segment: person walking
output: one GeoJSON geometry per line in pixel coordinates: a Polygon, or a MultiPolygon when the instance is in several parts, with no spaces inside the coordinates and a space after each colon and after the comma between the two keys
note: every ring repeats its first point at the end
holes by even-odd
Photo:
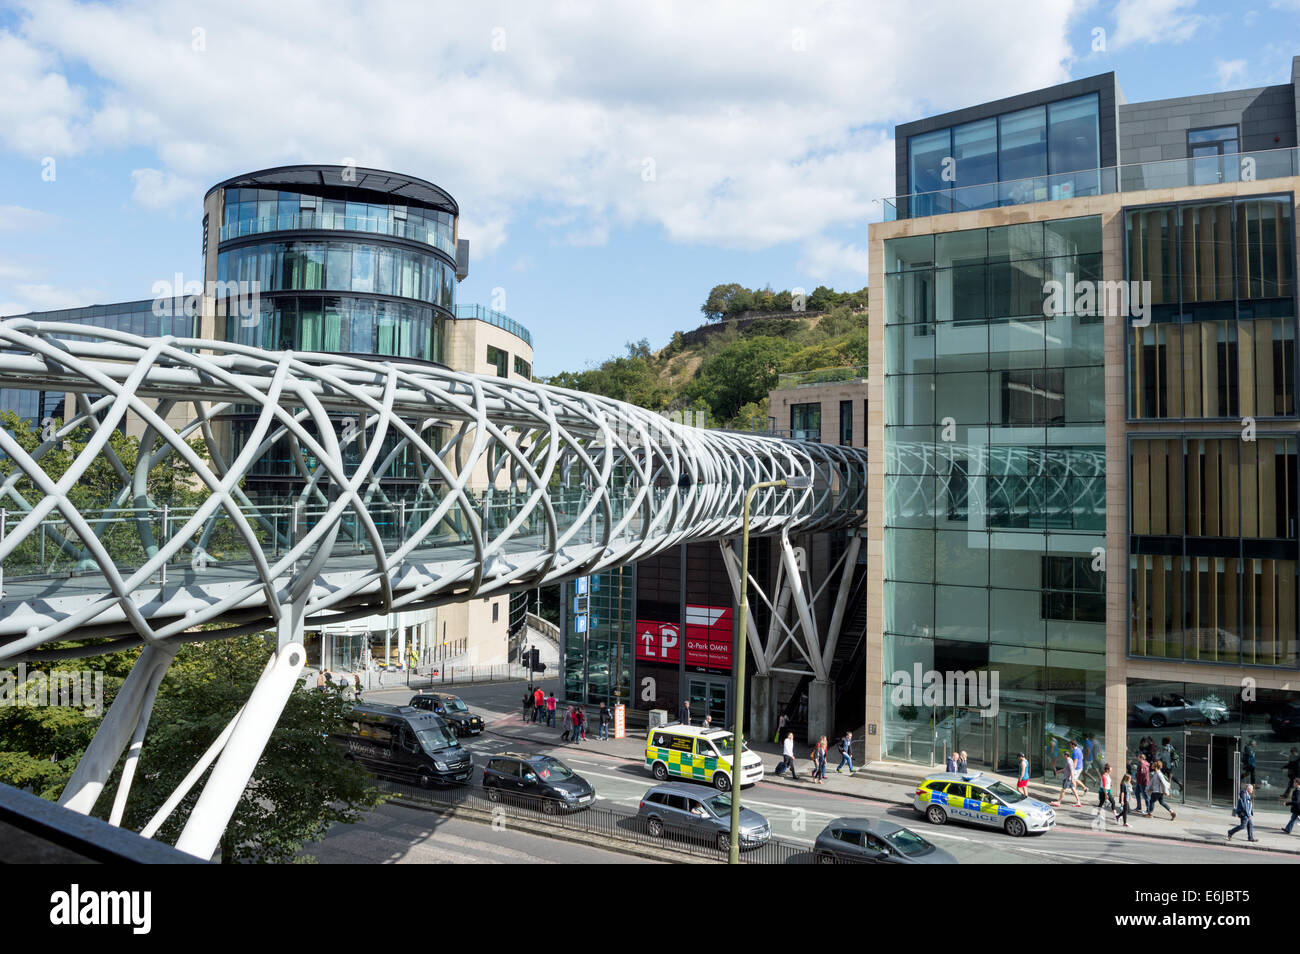
{"type": "Polygon", "coordinates": [[[1145,753],[1139,753],[1134,780],[1135,811],[1143,815],[1144,799],[1148,810],[1150,807],[1150,798],[1148,790],[1150,783],[1150,765],[1147,760],[1145,753]]]}
{"type": "Polygon", "coordinates": [[[568,706],[562,720],[564,729],[561,735],[561,742],[568,742],[571,736],[573,721],[573,706],[568,706]]]}
{"type": "Polygon", "coordinates": [[[1234,811],[1239,820],[1239,824],[1229,829],[1227,835],[1229,842],[1238,831],[1245,828],[1250,842],[1259,841],[1254,837],[1253,828],[1253,799],[1254,783],[1249,783],[1240,791],[1234,811]]]}
{"type": "Polygon", "coordinates": [[[533,706],[533,696],[531,690],[526,690],[522,700],[522,719],[524,723],[528,723],[530,718],[533,706]]]}
{"type": "Polygon", "coordinates": [[[1288,777],[1288,786],[1282,797],[1285,802],[1297,787],[1297,778],[1300,777],[1300,751],[1293,745],[1290,750],[1290,756],[1285,766],[1285,770],[1288,777]]]}
{"type": "Polygon", "coordinates": [[[794,736],[793,732],[787,732],[783,744],[782,752],[783,756],[781,765],[778,768],[778,774],[781,774],[782,769],[788,769],[791,779],[796,780],[798,779],[794,757],[794,736]]]}
{"type": "Polygon", "coordinates": [[[1018,770],[1017,789],[1021,795],[1028,796],[1028,790],[1030,767],[1025,753],[1021,752],[1018,756],[1019,763],[1018,770]]]}
{"type": "Polygon", "coordinates": [[[554,728],[555,724],[556,712],[558,701],[555,697],[553,690],[548,696],[546,703],[547,711],[548,727],[554,728]]]}
{"type": "Polygon", "coordinates": [[[1128,801],[1132,782],[1132,776],[1126,772],[1120,781],[1118,803],[1119,807],[1115,813],[1116,822],[1122,821],[1123,827],[1127,828],[1131,827],[1128,821],[1129,807],[1128,801]]]}
{"type": "Polygon", "coordinates": [[[680,722],[688,726],[692,724],[690,705],[690,701],[688,699],[683,701],[680,709],[679,718],[680,722]]]}
{"type": "Polygon", "coordinates": [[[1291,816],[1287,824],[1283,827],[1282,831],[1287,834],[1291,834],[1293,828],[1296,823],[1297,818],[1300,818],[1300,785],[1293,784],[1291,788],[1291,796],[1289,805],[1291,816]]]}
{"type": "Polygon", "coordinates": [[[1060,775],[1059,762],[1060,749],[1058,738],[1053,735],[1050,740],[1049,750],[1048,754],[1053,776],[1060,775]]]}
{"type": "Polygon", "coordinates": [[[1182,784],[1176,777],[1176,770],[1180,757],[1172,742],[1170,737],[1166,736],[1162,738],[1159,751],[1160,757],[1168,771],[1171,787],[1170,794],[1173,795],[1172,786],[1177,785],[1181,793],[1183,789],[1182,784]]]}
{"type": "Polygon", "coordinates": [[[855,772],[852,759],[852,731],[846,731],[839,744],[840,759],[840,763],[836,770],[838,775],[841,771],[847,763],[850,776],[855,772]]]}
{"type": "Polygon", "coordinates": [[[612,714],[606,702],[602,701],[598,715],[599,725],[599,731],[598,740],[604,741],[608,741],[609,737],[609,726],[612,721],[612,714]]]}
{"type": "Polygon", "coordinates": [[[1074,776],[1077,787],[1085,794],[1089,791],[1084,783],[1083,778],[1085,767],[1084,753],[1080,744],[1076,740],[1070,756],[1074,763],[1074,776]]]}
{"type": "Polygon", "coordinates": [[[776,742],[783,738],[787,730],[789,719],[787,715],[783,712],[779,717],[777,731],[773,741],[776,742]]]}
{"type": "Polygon", "coordinates": [[[1168,804],[1165,798],[1170,789],[1169,782],[1163,771],[1163,763],[1158,760],[1150,767],[1150,780],[1148,794],[1148,810],[1146,814],[1147,819],[1153,817],[1154,806],[1157,802],[1170,813],[1170,821],[1176,819],[1176,813],[1168,804]]]}
{"type": "Polygon", "coordinates": [[[1104,763],[1102,770],[1099,785],[1099,797],[1097,814],[1100,816],[1102,808],[1109,802],[1111,813],[1118,813],[1112,791],[1112,785],[1111,768],[1109,763],[1104,763]]]}
{"type": "Polygon", "coordinates": [[[587,719],[584,706],[579,705],[575,710],[576,740],[579,744],[586,740],[587,724],[587,719]]]}
{"type": "Polygon", "coordinates": [[[815,783],[824,784],[826,775],[827,753],[828,745],[826,736],[821,736],[810,754],[813,765],[812,777],[815,783]]]}
{"type": "Polygon", "coordinates": [[[1060,797],[1050,804],[1057,806],[1063,805],[1066,792],[1069,791],[1074,797],[1076,801],[1076,807],[1082,807],[1082,802],[1078,794],[1076,773],[1073,760],[1068,757],[1064,760],[1064,772],[1062,777],[1060,797]]]}
{"type": "Polygon", "coordinates": [[[534,690],[534,695],[533,724],[545,719],[544,700],[544,694],[542,688],[538,687],[534,690]]]}
{"type": "Polygon", "coordinates": [[[958,755],[956,767],[956,771],[960,774],[966,774],[968,770],[967,752],[961,751],[958,755]]]}
{"type": "Polygon", "coordinates": [[[957,754],[955,750],[948,754],[945,765],[945,771],[951,774],[955,774],[957,771],[957,754]]]}

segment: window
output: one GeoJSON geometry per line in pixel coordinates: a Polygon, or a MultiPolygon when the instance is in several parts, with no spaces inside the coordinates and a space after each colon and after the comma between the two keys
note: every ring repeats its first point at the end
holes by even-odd
{"type": "Polygon", "coordinates": [[[838,840],[846,844],[857,846],[862,845],[862,833],[858,831],[845,829],[838,829],[834,831],[834,837],[838,840]]]}
{"type": "Polygon", "coordinates": [[[1192,179],[1195,186],[1235,180],[1234,170],[1226,169],[1223,157],[1234,156],[1240,152],[1238,126],[1232,125],[1217,127],[1189,130],[1187,134],[1187,155],[1192,161],[1192,179]]]}
{"type": "Polygon", "coordinates": [[[946,785],[945,792],[949,795],[954,795],[960,797],[965,798],[967,794],[967,788],[966,784],[958,782],[951,782],[946,785]]]}
{"type": "Polygon", "coordinates": [[[791,435],[793,439],[820,442],[821,436],[821,403],[809,403],[791,405],[791,435]]]}
{"type": "Polygon", "coordinates": [[[493,603],[492,608],[492,622],[495,623],[499,622],[499,615],[500,603],[493,603]]]}
{"type": "Polygon", "coordinates": [[[839,408],[839,428],[840,432],[839,443],[843,446],[853,446],[853,401],[841,401],[839,408]]]}
{"type": "Polygon", "coordinates": [[[1105,623],[1105,587],[1103,573],[1092,570],[1092,557],[1059,556],[1051,555],[1041,557],[1042,575],[1041,618],[1048,620],[1100,623],[1105,623]]]}
{"type": "Polygon", "coordinates": [[[494,367],[496,375],[502,377],[508,377],[508,362],[509,358],[508,353],[493,346],[489,345],[486,350],[486,355],[487,363],[494,367]]]}
{"type": "Polygon", "coordinates": [[[519,356],[514,356],[514,370],[516,374],[531,380],[531,365],[519,356]]]}

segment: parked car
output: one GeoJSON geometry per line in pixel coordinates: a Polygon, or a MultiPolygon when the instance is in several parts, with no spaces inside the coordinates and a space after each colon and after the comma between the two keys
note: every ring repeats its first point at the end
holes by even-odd
{"type": "Polygon", "coordinates": [[[484,769],[482,783],[487,797],[492,801],[507,799],[530,802],[537,805],[547,814],[554,814],[564,811],[573,811],[588,807],[595,801],[595,791],[592,785],[562,762],[548,755],[507,753],[491,757],[484,769]]]}
{"type": "Polygon", "coordinates": [[[462,699],[455,695],[441,692],[418,693],[410,699],[408,705],[435,713],[444,719],[454,729],[458,736],[477,735],[483,731],[484,725],[482,718],[474,715],[462,699]]]}
{"type": "Polygon", "coordinates": [[[1209,701],[1195,703],[1176,693],[1155,696],[1133,704],[1130,713],[1131,719],[1135,724],[1158,728],[1168,725],[1181,725],[1207,723],[1216,726],[1230,717],[1229,709],[1221,703],[1209,701]]]}
{"type": "MultiPolygon", "coordinates": [[[[731,799],[730,793],[712,793],[699,787],[681,783],[664,783],[649,789],[640,801],[638,814],[650,835],[657,838],[672,834],[698,842],[712,843],[721,851],[729,850],[731,799]]],[[[771,826],[761,814],[742,806],[740,811],[739,844],[742,849],[752,849],[764,844],[771,838],[771,826]]]]}
{"type": "Polygon", "coordinates": [[[957,861],[952,855],[908,829],[888,820],[864,818],[838,818],[831,821],[815,840],[814,852],[818,862],[827,863],[953,864],[957,861]]]}
{"type": "Polygon", "coordinates": [[[916,790],[913,807],[932,824],[942,825],[950,819],[1001,829],[1015,838],[1029,833],[1042,834],[1055,826],[1055,811],[1047,804],[1024,795],[1001,780],[980,774],[939,773],[927,777],[916,790]]]}
{"type": "Polygon", "coordinates": [[[1274,733],[1284,740],[1292,741],[1300,738],[1300,703],[1290,702],[1274,711],[1270,717],[1270,725],[1274,733]]]}
{"type": "Polygon", "coordinates": [[[413,708],[375,703],[352,705],[331,739],[347,750],[348,757],[380,775],[417,782],[422,788],[436,784],[466,783],[473,769],[472,757],[438,715],[413,708]]]}

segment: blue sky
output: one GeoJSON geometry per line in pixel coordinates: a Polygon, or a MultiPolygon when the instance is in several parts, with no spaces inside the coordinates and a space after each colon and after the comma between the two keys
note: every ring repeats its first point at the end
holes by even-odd
{"type": "Polygon", "coordinates": [[[892,187],[894,124],[1070,79],[1115,70],[1129,102],[1289,82],[1292,55],[1300,53],[1300,0],[1218,5],[1183,0],[885,3],[382,3],[125,2],[107,5],[47,0],[0,8],[0,314],[145,297],[159,280],[200,278],[201,198],[209,185],[240,172],[293,162],[355,162],[426,177],[448,189],[462,205],[461,235],[471,240],[471,275],[457,291],[461,302],[499,303],[534,332],[538,374],[580,369],[646,337],[656,347],[702,319],[698,307],[713,284],[857,288],[866,284],[866,231],[892,187]]]}

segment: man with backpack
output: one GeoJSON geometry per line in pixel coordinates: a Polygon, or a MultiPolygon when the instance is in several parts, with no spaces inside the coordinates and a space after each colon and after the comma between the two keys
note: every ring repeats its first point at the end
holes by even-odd
{"type": "Polygon", "coordinates": [[[1253,832],[1253,784],[1246,784],[1240,793],[1234,811],[1239,820],[1239,824],[1228,830],[1227,837],[1230,841],[1234,834],[1245,828],[1250,842],[1256,842],[1253,832]]]}

